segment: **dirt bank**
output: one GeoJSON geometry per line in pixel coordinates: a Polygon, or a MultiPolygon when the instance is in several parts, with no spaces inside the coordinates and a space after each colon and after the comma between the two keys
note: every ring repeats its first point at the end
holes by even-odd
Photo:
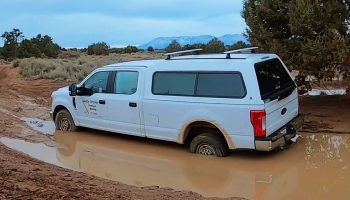
{"type": "Polygon", "coordinates": [[[306,97],[302,97],[300,101],[301,111],[305,117],[305,123],[303,127],[303,132],[318,133],[350,133],[350,96],[349,94],[346,96],[324,96],[306,97]]]}
{"type": "MultiPolygon", "coordinates": [[[[103,179],[77,172],[68,170],[39,161],[12,150],[0,144],[0,199],[118,199],[202,199],[203,197],[193,192],[179,192],[171,189],[155,187],[137,187],[103,179]]],[[[40,134],[32,129],[23,122],[22,117],[31,117],[43,119],[48,119],[49,107],[51,99],[50,95],[52,91],[70,83],[64,82],[55,82],[47,80],[26,80],[19,75],[18,69],[14,69],[9,66],[0,66],[0,137],[17,138],[28,141],[44,143],[50,146],[55,146],[55,142],[53,142],[53,136],[40,134]]],[[[310,97],[301,99],[301,108],[306,117],[306,124],[302,130],[306,132],[318,133],[322,132],[341,133],[349,133],[350,111],[349,97],[310,97]]]]}

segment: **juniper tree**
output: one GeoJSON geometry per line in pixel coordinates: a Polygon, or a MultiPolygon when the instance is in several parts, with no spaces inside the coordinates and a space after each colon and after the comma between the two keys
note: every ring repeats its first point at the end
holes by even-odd
{"type": "Polygon", "coordinates": [[[206,46],[205,44],[204,51],[206,53],[221,53],[225,51],[225,47],[224,43],[217,38],[213,38],[211,41],[210,40],[206,46]]]}
{"type": "Polygon", "coordinates": [[[307,73],[318,76],[320,79],[334,76],[335,69],[339,69],[344,70],[343,65],[349,53],[349,23],[350,17],[349,0],[344,1],[342,0],[245,0],[242,14],[248,26],[246,34],[252,44],[261,47],[263,50],[276,52],[280,55],[291,69],[298,69],[307,73]]]}
{"type": "Polygon", "coordinates": [[[179,43],[175,40],[174,40],[168,45],[169,46],[165,48],[165,50],[167,53],[172,52],[178,51],[182,50],[182,48],[180,44],[181,43],[179,43]]]}
{"type": "Polygon", "coordinates": [[[12,31],[3,33],[1,36],[2,37],[4,41],[4,45],[1,52],[2,56],[7,59],[12,60],[12,59],[17,58],[18,54],[19,45],[21,41],[22,41],[24,37],[22,32],[18,29],[14,28],[12,31]]]}

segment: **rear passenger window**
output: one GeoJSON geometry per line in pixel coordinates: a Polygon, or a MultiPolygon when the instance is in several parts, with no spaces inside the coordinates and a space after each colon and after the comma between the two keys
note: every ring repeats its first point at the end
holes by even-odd
{"type": "Polygon", "coordinates": [[[223,73],[217,72],[155,72],[153,79],[152,93],[156,95],[163,95],[186,96],[198,96],[203,97],[226,98],[242,98],[245,96],[246,92],[243,80],[241,74],[237,72],[227,72],[223,73]]]}
{"type": "Polygon", "coordinates": [[[115,93],[118,94],[125,94],[129,95],[133,94],[137,91],[138,77],[138,72],[130,71],[120,71],[116,73],[115,88],[115,93]]]}
{"type": "Polygon", "coordinates": [[[172,95],[187,96],[191,96],[195,94],[196,73],[182,73],[170,72],[172,73],[166,72],[158,72],[154,74],[153,81],[153,86],[152,90],[153,94],[162,95],[172,95]]]}
{"type": "Polygon", "coordinates": [[[226,98],[224,97],[231,98],[241,98],[245,96],[245,88],[240,74],[238,73],[199,73],[198,78],[197,92],[197,96],[216,97],[220,98],[221,97],[226,98]]]}

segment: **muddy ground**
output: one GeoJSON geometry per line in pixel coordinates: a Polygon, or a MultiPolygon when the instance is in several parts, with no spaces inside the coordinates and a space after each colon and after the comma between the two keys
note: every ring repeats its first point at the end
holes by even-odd
{"type": "MultiPolygon", "coordinates": [[[[0,199],[200,199],[205,198],[198,194],[190,191],[178,191],[168,188],[161,188],[157,186],[143,187],[130,186],[119,182],[104,179],[52,165],[43,162],[32,158],[26,155],[10,149],[0,143],[0,199]]],[[[66,82],[55,82],[47,80],[27,80],[21,77],[18,70],[4,65],[0,67],[0,137],[15,138],[36,143],[44,143],[49,146],[56,146],[53,136],[43,135],[33,130],[23,122],[22,117],[28,116],[43,119],[49,119],[50,93],[57,88],[70,84],[66,82]]],[[[301,111],[305,116],[306,123],[303,128],[303,133],[312,133],[319,134],[324,133],[341,134],[345,134],[349,133],[350,123],[350,97],[302,97],[300,102],[301,106],[301,111]]]]}

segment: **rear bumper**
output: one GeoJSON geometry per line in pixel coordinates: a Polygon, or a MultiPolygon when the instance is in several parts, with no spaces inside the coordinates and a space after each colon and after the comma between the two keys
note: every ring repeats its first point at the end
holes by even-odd
{"type": "Polygon", "coordinates": [[[304,121],[304,117],[302,115],[298,115],[298,116],[274,133],[269,136],[265,138],[256,138],[255,141],[255,146],[256,150],[261,151],[271,151],[278,148],[285,146],[292,138],[296,137],[297,130],[300,129],[304,121]]]}

